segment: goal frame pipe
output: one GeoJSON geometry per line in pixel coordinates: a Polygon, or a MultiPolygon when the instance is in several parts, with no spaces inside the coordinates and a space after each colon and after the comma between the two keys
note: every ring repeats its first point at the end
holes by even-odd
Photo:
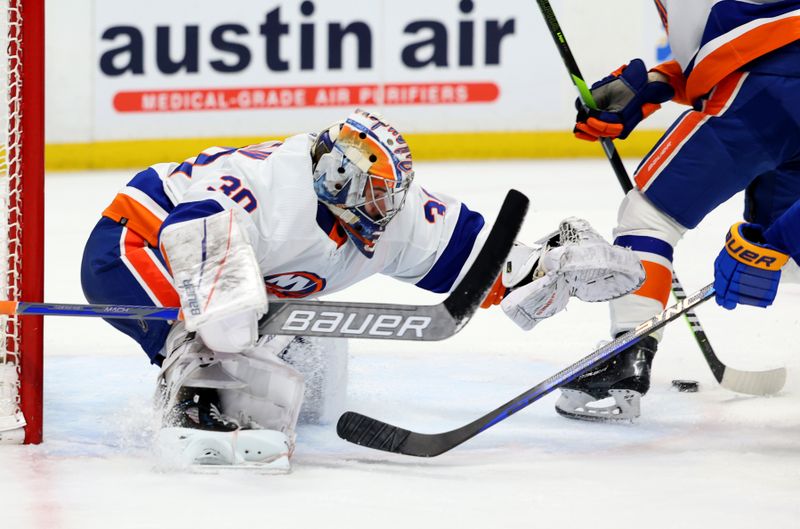
{"type": "MultiPolygon", "coordinates": [[[[44,299],[44,157],[45,76],[44,51],[45,11],[44,0],[11,0],[10,4],[20,9],[22,19],[21,34],[22,38],[21,137],[22,142],[19,161],[22,172],[21,217],[21,266],[24,270],[20,289],[27,300],[40,301],[44,299]]],[[[43,442],[43,316],[29,318],[20,318],[18,325],[20,336],[20,398],[21,410],[27,423],[24,444],[37,444],[43,442]]]]}

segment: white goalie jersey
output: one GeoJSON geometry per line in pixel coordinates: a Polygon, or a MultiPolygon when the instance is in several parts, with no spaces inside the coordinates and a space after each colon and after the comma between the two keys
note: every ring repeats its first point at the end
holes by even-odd
{"type": "Polygon", "coordinates": [[[288,138],[285,142],[269,142],[239,149],[213,148],[181,164],[158,164],[134,178],[105,212],[105,216],[118,220],[124,218],[128,226],[156,245],[159,232],[167,226],[231,210],[251,243],[270,296],[281,298],[303,298],[338,291],[377,273],[385,274],[435,292],[449,292],[467,270],[482,245],[487,232],[483,218],[452,197],[427,191],[418,185],[412,184],[403,207],[382,233],[372,258],[366,257],[353,245],[328,208],[319,202],[313,188],[310,149],[312,136],[304,134],[288,138]]]}

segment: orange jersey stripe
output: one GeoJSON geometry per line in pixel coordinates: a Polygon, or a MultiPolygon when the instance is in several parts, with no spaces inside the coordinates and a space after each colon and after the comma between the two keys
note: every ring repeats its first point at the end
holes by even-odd
{"type": "Polygon", "coordinates": [[[155,298],[155,302],[161,306],[174,307],[180,306],[179,296],[173,286],[171,279],[165,275],[159,261],[148,247],[146,241],[139,235],[128,229],[124,229],[124,257],[135,271],[155,298]]]}
{"type": "Polygon", "coordinates": [[[139,234],[153,247],[157,247],[158,243],[158,235],[162,222],[157,216],[144,206],[131,197],[125,194],[119,193],[115,197],[110,205],[103,211],[102,215],[118,222],[126,219],[125,226],[139,234]]]}
{"type": "Polygon", "coordinates": [[[648,158],[636,175],[634,179],[638,188],[643,190],[650,181],[671,158],[674,153],[707,117],[704,113],[694,111],[690,111],[683,119],[662,141],[658,147],[648,158]]]}
{"type": "Polygon", "coordinates": [[[642,264],[645,270],[646,278],[642,286],[632,294],[657,300],[661,303],[662,307],[666,307],[670,291],[672,279],[672,274],[670,269],[660,264],[654,262],[642,260],[642,264]]]}
{"type": "Polygon", "coordinates": [[[704,113],[714,116],[720,115],[724,111],[734,95],[747,75],[745,72],[737,72],[730,75],[717,84],[708,100],[704,103],[703,110],[704,113]]]}
{"type": "Polygon", "coordinates": [[[668,78],[668,82],[675,92],[675,95],[672,100],[673,101],[680,104],[691,105],[692,101],[686,96],[686,80],[681,67],[677,61],[673,60],[659,64],[650,70],[660,73],[668,78]]]}
{"type": "Polygon", "coordinates": [[[748,73],[737,72],[723,79],[716,87],[709,98],[705,103],[702,112],[692,111],[687,114],[678,126],[673,129],[663,140],[659,146],[648,158],[646,162],[635,176],[635,181],[639,189],[644,189],[655,175],[665,166],[687,138],[696,131],[708,117],[720,115],[727,107],[748,73]]]}
{"type": "Polygon", "coordinates": [[[694,100],[706,94],[723,79],[747,63],[788,44],[800,38],[800,16],[794,16],[761,25],[721,46],[703,58],[689,75],[686,87],[687,95],[690,100],[694,100]]]}

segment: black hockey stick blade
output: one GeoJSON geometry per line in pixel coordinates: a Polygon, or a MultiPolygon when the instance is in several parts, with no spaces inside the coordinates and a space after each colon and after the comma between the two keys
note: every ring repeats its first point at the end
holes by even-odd
{"type": "Polygon", "coordinates": [[[512,400],[465,426],[446,432],[434,434],[418,433],[391,425],[355,412],[346,412],[340,418],[337,425],[337,432],[340,437],[352,443],[379,450],[418,457],[433,457],[448,451],[498,423],[543,397],[562,385],[567,383],[616,355],[649,334],[680,317],[685,312],[714,296],[713,284],[708,286],[672,306],[609,343],[601,347],[582,359],[543,381],[512,400]]]}
{"type": "Polygon", "coordinates": [[[269,334],[402,340],[432,341],[446,339],[463,328],[482,302],[499,274],[524,220],[529,204],[528,198],[520,192],[512,189],[507,194],[496,220],[474,262],[458,285],[442,303],[435,305],[402,305],[375,303],[358,303],[318,301],[287,301],[271,302],[268,313],[262,318],[259,328],[259,335],[269,334]]]}

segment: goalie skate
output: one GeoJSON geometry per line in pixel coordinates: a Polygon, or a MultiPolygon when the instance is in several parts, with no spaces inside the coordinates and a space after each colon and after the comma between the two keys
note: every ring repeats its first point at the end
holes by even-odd
{"type": "Polygon", "coordinates": [[[257,429],[226,432],[200,430],[192,428],[173,427],[161,429],[157,434],[155,444],[157,456],[162,467],[177,469],[190,469],[201,472],[212,472],[224,469],[247,470],[270,474],[287,473],[291,470],[290,461],[291,444],[286,434],[273,430],[257,429]]]}
{"type": "Polygon", "coordinates": [[[611,245],[583,219],[571,217],[562,221],[559,227],[558,247],[545,252],[542,265],[545,271],[552,269],[557,270],[570,294],[586,302],[598,302],[611,300],[626,294],[639,287],[645,279],[645,273],[640,261],[630,249],[611,245]]]}

